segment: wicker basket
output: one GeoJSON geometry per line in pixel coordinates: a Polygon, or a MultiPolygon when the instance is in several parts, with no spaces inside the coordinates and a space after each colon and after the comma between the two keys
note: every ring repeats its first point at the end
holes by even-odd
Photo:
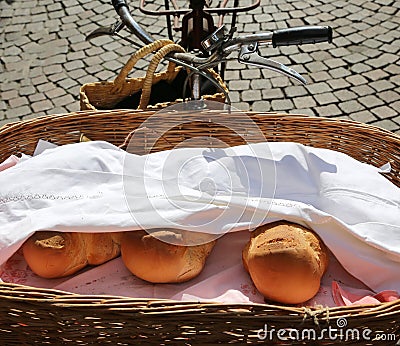
{"type": "MultiPolygon", "coordinates": [[[[118,107],[119,103],[132,95],[141,93],[137,109],[159,109],[184,100],[177,98],[173,101],[167,101],[152,103],[150,98],[152,86],[162,81],[165,81],[172,85],[182,68],[170,62],[166,70],[158,73],[155,72],[162,59],[168,54],[172,52],[183,52],[183,48],[169,40],[158,40],[138,50],[127,62],[114,81],[107,81],[84,84],[80,89],[80,110],[112,109],[121,108],[135,108],[130,106],[118,107]],[[128,74],[134,67],[137,62],[155,51],[156,51],[149,65],[145,77],[131,78],[127,78],[128,74]]],[[[225,94],[228,90],[226,85],[218,74],[214,70],[210,69],[208,71],[212,77],[216,80],[220,87],[224,92],[219,91],[212,95],[202,95],[202,99],[220,102],[225,102],[225,94]]]]}
{"type": "MultiPolygon", "coordinates": [[[[41,343],[62,344],[163,345],[211,345],[232,343],[245,344],[290,345],[336,345],[340,343],[348,345],[395,345],[400,336],[400,300],[379,305],[326,308],[304,308],[264,304],[228,304],[185,302],[151,299],[136,299],[112,296],[87,296],[47,289],[41,289],[13,284],[1,283],[0,288],[0,339],[4,345],[41,343]],[[338,330],[339,322],[345,319],[347,323],[346,330],[360,333],[360,341],[347,335],[335,339],[309,340],[300,337],[311,330],[320,331],[329,328],[338,330]],[[275,333],[262,333],[266,324],[270,330],[285,329],[290,338],[285,341],[275,333]],[[382,340],[369,341],[361,337],[363,331],[368,336],[380,336],[382,340]],[[298,340],[291,339],[296,334],[288,333],[288,327],[297,330],[300,336],[298,340]]],[[[269,141],[293,141],[311,146],[332,149],[346,153],[358,160],[377,166],[392,162],[392,171],[384,176],[400,187],[400,137],[383,129],[350,121],[270,113],[249,113],[250,117],[259,127],[269,141]]],[[[0,129],[1,148],[0,155],[1,161],[11,154],[32,153],[38,139],[45,139],[60,144],[76,142],[79,130],[93,140],[102,139],[119,146],[131,130],[136,128],[151,115],[152,111],[115,110],[111,111],[85,111],[63,115],[47,116],[7,125],[0,129]]],[[[154,149],[163,150],[170,148],[190,136],[216,136],[231,145],[243,144],[240,136],[233,135],[225,127],[209,124],[182,123],[180,129],[168,135],[167,141],[160,141],[154,149]]],[[[225,118],[233,124],[243,114],[230,114],[225,118]]]]}

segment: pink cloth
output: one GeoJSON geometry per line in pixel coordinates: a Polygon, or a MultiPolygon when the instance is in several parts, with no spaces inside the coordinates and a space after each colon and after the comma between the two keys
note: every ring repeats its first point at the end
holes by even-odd
{"type": "Polygon", "coordinates": [[[52,288],[80,294],[101,294],[141,298],[161,298],[179,300],[214,301],[224,302],[263,303],[264,299],[257,291],[250,278],[243,268],[241,256],[241,250],[249,238],[249,233],[246,231],[228,234],[219,239],[208,259],[205,267],[199,276],[187,282],[178,284],[154,284],[148,283],[136,277],[129,272],[123,263],[121,257],[117,258],[97,267],[89,267],[67,278],[55,279],[44,279],[37,276],[29,269],[20,250],[9,259],[0,271],[0,277],[3,281],[21,284],[35,287],[52,288]]]}
{"type": "MultiPolygon", "coordinates": [[[[35,287],[52,288],[80,294],[100,294],[144,298],[161,298],[185,301],[209,301],[225,303],[264,303],[264,299],[255,287],[243,266],[241,256],[242,250],[249,238],[249,233],[245,231],[226,234],[218,240],[201,274],[189,282],[177,284],[151,284],[137,278],[126,269],[120,257],[96,267],[89,267],[70,277],[58,279],[43,279],[32,273],[25,261],[20,250],[7,261],[0,272],[0,277],[3,281],[16,283],[35,287]]],[[[330,255],[330,263],[327,271],[322,280],[320,289],[316,296],[306,302],[301,306],[337,306],[332,289],[332,281],[339,281],[344,283],[346,287],[355,287],[361,292],[371,293],[367,287],[345,271],[333,255],[330,255]]]]}
{"type": "Polygon", "coordinates": [[[351,287],[347,287],[344,285],[339,285],[339,283],[335,281],[332,281],[332,293],[335,304],[339,306],[364,305],[370,305],[379,304],[383,302],[389,302],[394,301],[400,299],[399,293],[395,291],[389,290],[384,291],[377,293],[377,294],[369,290],[351,287]]]}
{"type": "Polygon", "coordinates": [[[1,163],[0,164],[0,172],[5,170],[15,165],[19,162],[20,159],[16,156],[15,155],[11,155],[10,157],[1,163]]]}

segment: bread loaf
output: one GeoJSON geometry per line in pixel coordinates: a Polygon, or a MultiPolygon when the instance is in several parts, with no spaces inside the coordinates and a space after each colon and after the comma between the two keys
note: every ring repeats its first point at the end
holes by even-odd
{"type": "Polygon", "coordinates": [[[120,245],[121,233],[116,232],[112,233],[81,233],[69,232],[39,231],[34,234],[23,244],[22,248],[24,257],[31,270],[38,275],[45,278],[55,278],[64,277],[73,274],[88,265],[98,265],[118,256],[120,253],[120,245]]]}
{"type": "MultiPolygon", "coordinates": [[[[188,244],[193,243],[193,239],[188,239],[190,232],[185,232],[173,230],[161,229],[159,230],[152,230],[150,234],[143,230],[127,232],[123,235],[121,242],[121,253],[122,259],[127,268],[136,276],[146,281],[153,283],[177,283],[187,281],[197,276],[202,270],[208,256],[212,250],[215,244],[215,240],[196,242],[201,245],[186,246],[188,244]]],[[[206,234],[204,240],[210,239],[206,234]]],[[[197,241],[201,239],[196,238],[197,241]]]]}
{"type": "Polygon", "coordinates": [[[308,229],[297,224],[286,222],[276,222],[259,227],[253,231],[250,240],[243,250],[242,255],[244,267],[248,271],[255,286],[265,298],[281,303],[294,304],[302,303],[312,298],[319,290],[321,279],[328,266],[328,253],[326,247],[315,233],[308,229]]]}

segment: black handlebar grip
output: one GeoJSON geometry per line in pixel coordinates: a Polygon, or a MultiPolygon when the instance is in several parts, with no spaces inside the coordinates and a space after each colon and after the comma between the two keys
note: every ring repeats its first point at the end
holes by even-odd
{"type": "Polygon", "coordinates": [[[127,2],[126,4],[125,0],[112,0],[112,4],[114,8],[117,12],[118,14],[118,10],[123,6],[128,7],[127,2]]]}
{"type": "Polygon", "coordinates": [[[332,28],[328,26],[304,26],[292,28],[282,29],[274,31],[272,37],[272,41],[273,47],[281,46],[296,45],[324,42],[332,43],[332,28]]]}

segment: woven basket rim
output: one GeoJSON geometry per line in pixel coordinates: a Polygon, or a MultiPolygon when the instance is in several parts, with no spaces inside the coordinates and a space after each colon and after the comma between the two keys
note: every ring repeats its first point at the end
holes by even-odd
{"type": "MultiPolygon", "coordinates": [[[[0,134],[5,131],[9,132],[11,128],[31,124],[45,120],[64,118],[66,119],[75,117],[81,115],[85,115],[94,117],[109,114],[121,114],[136,113],[141,116],[151,115],[160,110],[160,109],[115,109],[111,110],[80,110],[72,112],[43,115],[29,119],[10,122],[0,127],[0,134]]],[[[324,122],[332,124],[342,124],[353,125],[357,127],[363,128],[372,132],[379,132],[388,136],[392,139],[400,142],[400,135],[376,125],[364,123],[349,119],[342,119],[323,117],[316,117],[298,113],[272,112],[267,112],[247,111],[242,113],[244,113],[250,116],[258,116],[258,115],[282,118],[288,117],[292,119],[310,120],[312,122],[324,122]]]]}
{"type": "Polygon", "coordinates": [[[20,284],[12,283],[0,282],[0,299],[17,299],[21,301],[30,301],[34,295],[37,302],[49,302],[55,304],[61,304],[65,307],[103,306],[109,308],[115,308],[120,305],[126,308],[133,308],[140,305],[140,309],[150,310],[155,307],[165,306],[170,307],[193,308],[194,306],[198,309],[212,308],[219,309],[235,309],[246,308],[251,309],[255,307],[262,309],[268,308],[272,310],[279,310],[299,314],[310,314],[327,315],[333,317],[338,314],[343,314],[354,315],[354,313],[360,313],[366,316],[370,312],[375,314],[380,311],[391,310],[391,308],[400,308],[400,299],[395,300],[378,304],[363,304],[344,306],[325,307],[323,306],[299,306],[281,305],[277,303],[270,302],[262,303],[228,303],[214,302],[210,300],[204,302],[192,300],[183,301],[160,298],[138,298],[123,296],[104,294],[81,294],[50,288],[43,288],[20,284]],[[6,292],[10,296],[5,296],[6,292]]]}

